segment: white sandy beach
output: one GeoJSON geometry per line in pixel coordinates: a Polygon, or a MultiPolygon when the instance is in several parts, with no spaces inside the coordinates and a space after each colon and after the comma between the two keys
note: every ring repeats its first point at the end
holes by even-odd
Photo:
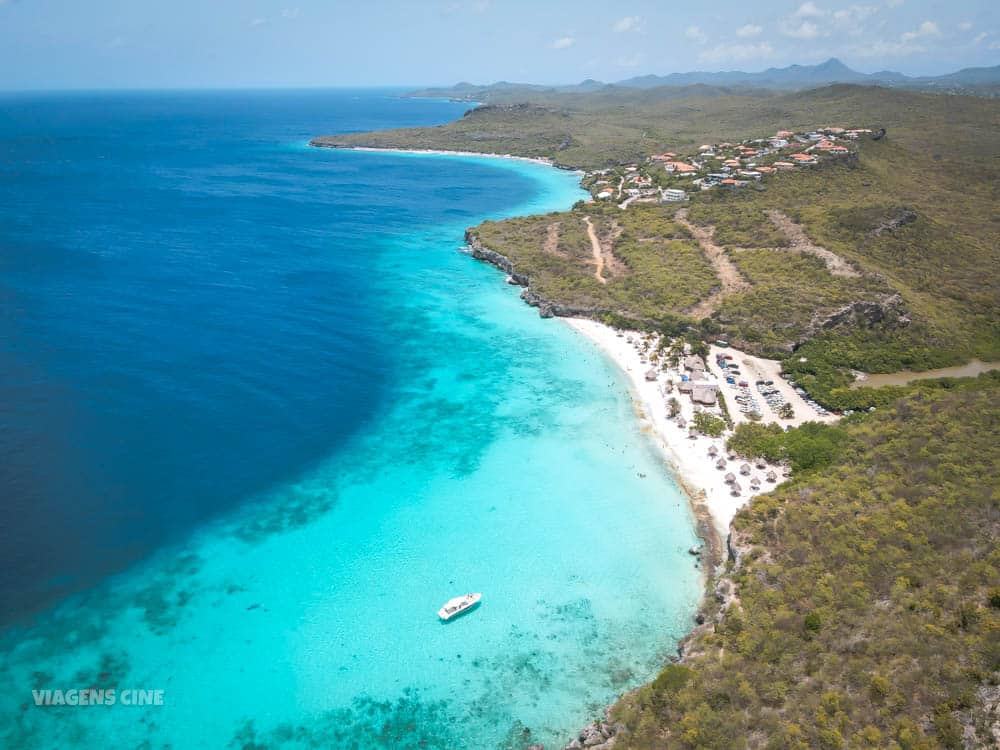
{"type": "MultiPolygon", "coordinates": [[[[592,341],[628,375],[632,391],[641,419],[651,427],[656,440],[675,474],[689,492],[700,495],[722,540],[728,536],[730,523],[737,512],[753,496],[770,490],[782,481],[783,467],[772,464],[763,469],[753,468],[749,476],[741,475],[740,468],[746,461],[739,459],[730,462],[721,470],[716,467],[717,457],[710,456],[708,450],[711,445],[716,445],[720,457],[725,456],[725,438],[690,437],[689,430],[668,417],[668,401],[675,397],[681,404],[681,415],[689,425],[696,410],[689,396],[676,392],[666,393],[666,383],[669,378],[678,383],[682,377],[679,370],[663,369],[656,381],[646,381],[645,374],[651,367],[640,351],[644,334],[630,331],[618,331],[595,321],[584,319],[564,319],[566,323],[592,341]],[[733,496],[724,476],[729,473],[734,474],[742,492],[737,496],[733,496]],[[760,480],[760,489],[755,492],[750,489],[750,478],[757,476],[760,480]],[[778,475],[778,482],[768,482],[766,476],[770,469],[778,475]]],[[[708,374],[709,382],[725,385],[714,367],[708,374]]],[[[743,355],[730,349],[726,351],[742,359],[743,355]]]]}
{"type": "Polygon", "coordinates": [[[344,147],[343,150],[389,153],[474,157],[494,158],[537,163],[547,166],[557,168],[553,160],[543,157],[526,157],[507,154],[475,152],[469,151],[426,149],[411,149],[364,147],[344,147]]]}

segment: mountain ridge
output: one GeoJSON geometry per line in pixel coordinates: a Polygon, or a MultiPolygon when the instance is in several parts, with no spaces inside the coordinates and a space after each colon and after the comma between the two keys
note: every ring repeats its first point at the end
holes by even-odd
{"type": "Polygon", "coordinates": [[[1000,95],[1000,66],[964,68],[955,72],[934,76],[912,76],[896,71],[885,70],[872,73],[864,73],[854,70],[835,57],[814,65],[793,64],[782,68],[772,67],[755,73],[737,70],[676,72],[665,75],[646,74],[609,83],[588,79],[576,84],[560,85],[547,85],[501,81],[485,85],[463,82],[450,87],[434,87],[411,92],[406,96],[451,98],[466,101],[488,101],[492,95],[516,92],[538,92],[549,91],[565,93],[617,88],[646,89],[665,87],[714,86],[786,90],[799,90],[839,83],[867,84],[951,93],[968,93],[993,96],[1000,95]]]}

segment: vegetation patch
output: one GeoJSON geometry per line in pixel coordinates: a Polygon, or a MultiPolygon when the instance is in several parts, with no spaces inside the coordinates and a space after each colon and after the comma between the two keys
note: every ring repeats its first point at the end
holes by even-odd
{"type": "Polygon", "coordinates": [[[799,453],[804,445],[821,441],[835,448],[770,494],[756,498],[735,520],[734,540],[742,560],[731,574],[737,597],[687,649],[693,655],[621,702],[614,713],[629,731],[620,741],[622,748],[821,748],[864,747],[929,748],[993,745],[980,685],[1000,679],[1000,609],[993,604],[1000,573],[996,488],[1000,479],[1000,448],[989,436],[997,433],[1000,379],[985,376],[952,389],[928,388],[908,395],[870,417],[838,427],[805,426],[791,431],[785,441],[760,426],[741,427],[733,441],[741,451],[799,453]]]}

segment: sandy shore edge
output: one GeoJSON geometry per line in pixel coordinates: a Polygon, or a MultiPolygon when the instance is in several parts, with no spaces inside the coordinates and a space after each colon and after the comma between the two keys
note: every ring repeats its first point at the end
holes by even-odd
{"type": "MultiPolygon", "coordinates": [[[[406,154],[448,156],[477,157],[529,162],[559,169],[566,169],[559,166],[551,159],[543,157],[528,157],[504,154],[454,150],[430,149],[411,149],[380,147],[348,146],[327,145],[311,141],[310,145],[314,147],[353,151],[406,154]]],[[[569,169],[569,171],[584,173],[582,171],[569,169]]]]}

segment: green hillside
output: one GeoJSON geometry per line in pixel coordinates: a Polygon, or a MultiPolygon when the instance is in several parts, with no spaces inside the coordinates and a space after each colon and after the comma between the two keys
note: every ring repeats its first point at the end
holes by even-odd
{"type": "Polygon", "coordinates": [[[709,623],[686,644],[687,658],[618,704],[613,715],[627,727],[616,747],[640,749],[679,748],[733,750],[758,747],[799,749],[882,748],[920,749],[993,746],[985,706],[996,700],[1000,663],[1000,495],[1000,450],[994,438],[1000,425],[1000,378],[986,376],[951,390],[927,386],[862,422],[821,429],[788,441],[801,454],[821,458],[813,467],[742,510],[734,523],[734,541],[740,560],[719,590],[724,606],[712,599],[709,623]]]}

